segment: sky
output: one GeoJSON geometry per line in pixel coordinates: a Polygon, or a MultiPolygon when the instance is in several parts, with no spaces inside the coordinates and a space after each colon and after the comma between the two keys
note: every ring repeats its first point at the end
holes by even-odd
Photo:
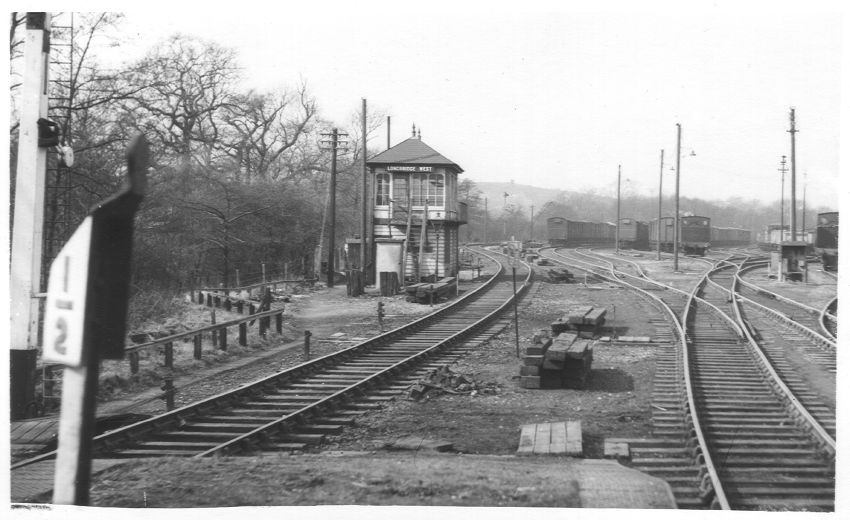
{"type": "MultiPolygon", "coordinates": [[[[682,125],[681,196],[719,200],[737,197],[764,202],[778,201],[781,193],[780,156],[789,156],[785,198],[791,198],[789,108],[795,107],[797,123],[796,146],[797,199],[802,201],[805,175],[807,205],[837,208],[842,64],[842,20],[835,3],[807,3],[804,9],[789,10],[791,4],[756,2],[743,10],[732,2],[702,2],[700,10],[684,10],[673,2],[642,2],[640,10],[623,3],[567,4],[537,2],[458,5],[440,1],[414,3],[388,2],[346,3],[332,1],[268,11],[214,7],[196,11],[126,10],[122,30],[128,41],[103,56],[114,63],[139,57],[157,41],[178,32],[211,40],[238,50],[246,87],[268,90],[305,81],[318,102],[322,116],[342,126],[350,123],[366,97],[370,110],[391,116],[392,145],[410,136],[411,124],[420,128],[423,141],[463,167],[473,181],[509,181],[541,187],[586,190],[615,196],[618,165],[622,168],[624,193],[657,196],[661,152],[664,148],[665,194],[675,183],[676,123],[682,125]]],[[[369,146],[380,152],[387,143],[385,124],[372,135],[369,146]]]]}

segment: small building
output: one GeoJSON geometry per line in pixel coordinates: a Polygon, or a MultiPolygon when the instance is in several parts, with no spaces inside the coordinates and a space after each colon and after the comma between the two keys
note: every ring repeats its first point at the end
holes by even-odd
{"type": "Polygon", "coordinates": [[[447,276],[455,276],[459,270],[459,225],[467,223],[467,205],[457,200],[458,175],[463,172],[462,168],[427,145],[415,134],[411,137],[371,158],[367,163],[374,187],[374,201],[372,213],[372,226],[374,269],[373,279],[379,282],[381,272],[396,272],[400,282],[438,279],[447,276]]]}
{"type": "Polygon", "coordinates": [[[806,278],[805,274],[806,266],[806,250],[808,244],[804,241],[787,241],[779,244],[779,250],[771,252],[771,261],[769,271],[769,277],[784,281],[802,281],[806,278]]]}

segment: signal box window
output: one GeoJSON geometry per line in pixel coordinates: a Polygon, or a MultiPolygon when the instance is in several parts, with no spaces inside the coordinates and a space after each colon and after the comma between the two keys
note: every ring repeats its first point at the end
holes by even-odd
{"type": "Polygon", "coordinates": [[[413,206],[424,206],[426,202],[429,207],[443,207],[445,203],[445,188],[443,174],[430,173],[413,173],[411,176],[411,194],[413,206]]]}
{"type": "Polygon", "coordinates": [[[390,198],[390,174],[382,173],[376,176],[376,206],[388,206],[390,198]]]}

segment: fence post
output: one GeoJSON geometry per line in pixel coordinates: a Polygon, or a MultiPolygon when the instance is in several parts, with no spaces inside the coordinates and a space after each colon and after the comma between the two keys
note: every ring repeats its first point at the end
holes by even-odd
{"type": "Polygon", "coordinates": [[[255,314],[256,313],[256,309],[254,304],[253,303],[249,303],[248,306],[248,314],[251,315],[255,314]]]}
{"type": "Polygon", "coordinates": [[[276,331],[278,334],[282,334],[283,317],[283,313],[282,312],[279,314],[275,315],[276,331]]]}
{"type": "Polygon", "coordinates": [[[232,307],[232,303],[230,299],[226,297],[224,301],[224,309],[228,311],[231,311],[232,307]]]}
{"type": "Polygon", "coordinates": [[[267,334],[268,323],[267,322],[267,318],[261,318],[257,321],[259,321],[259,333],[261,337],[265,339],[267,334]]]}
{"type": "Polygon", "coordinates": [[[166,407],[167,411],[173,410],[175,406],[175,402],[174,398],[175,394],[175,391],[173,383],[173,377],[169,376],[164,378],[164,383],[161,388],[164,392],[163,397],[166,402],[166,407]]]}
{"type": "Polygon", "coordinates": [[[170,369],[173,368],[173,342],[169,342],[165,344],[165,367],[170,369]]]}
{"type": "Polygon", "coordinates": [[[138,351],[130,352],[129,357],[130,367],[130,371],[132,375],[138,374],[139,370],[139,355],[138,351]]]}
{"type": "MultiPolygon", "coordinates": [[[[212,343],[213,347],[217,347],[218,341],[217,334],[217,330],[213,330],[211,331],[211,335],[212,343]]],[[[216,324],[216,319],[215,308],[211,309],[211,324],[214,325],[216,324]]]]}
{"type": "Polygon", "coordinates": [[[240,299],[236,304],[237,312],[240,314],[242,314],[244,309],[244,304],[240,299]]]}
{"type": "Polygon", "coordinates": [[[227,329],[226,327],[222,327],[219,331],[219,341],[220,349],[224,351],[228,350],[227,349],[227,329]]]}
{"type": "Polygon", "coordinates": [[[194,336],[193,340],[194,344],[194,359],[200,360],[202,357],[202,336],[199,334],[194,336]]]}
{"type": "Polygon", "coordinates": [[[239,324],[239,343],[242,347],[247,345],[247,322],[243,322],[239,324]]]}
{"type": "Polygon", "coordinates": [[[311,335],[312,335],[310,331],[304,331],[304,348],[303,352],[304,356],[304,360],[307,361],[310,359],[310,339],[311,335]]]}
{"type": "Polygon", "coordinates": [[[212,307],[213,306],[212,299],[212,295],[211,293],[207,293],[206,296],[206,304],[208,307],[212,307]]]}

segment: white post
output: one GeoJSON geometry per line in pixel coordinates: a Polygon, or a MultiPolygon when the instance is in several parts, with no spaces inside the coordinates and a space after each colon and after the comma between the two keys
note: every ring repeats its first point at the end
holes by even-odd
{"type": "MultiPolygon", "coordinates": [[[[48,99],[47,92],[47,63],[49,50],[44,30],[49,30],[51,18],[50,13],[27,13],[24,55],[25,65],[21,96],[21,102],[12,245],[10,290],[11,312],[11,348],[13,361],[15,365],[25,357],[23,351],[36,349],[39,317],[39,302],[35,295],[40,292],[44,206],[46,175],[47,149],[38,147],[38,119],[47,116],[48,99]]],[[[26,406],[26,402],[16,403],[16,396],[29,395],[34,389],[18,388],[12,383],[13,416],[18,405],[26,406]]]]}
{"type": "MultiPolygon", "coordinates": [[[[43,48],[44,30],[50,26],[50,14],[45,12],[43,25],[31,24],[28,18],[25,45],[25,68],[22,88],[15,198],[14,227],[12,241],[11,273],[12,349],[34,349],[36,341],[35,334],[38,322],[38,300],[34,297],[40,290],[42,241],[47,149],[38,147],[38,118],[47,116],[47,64],[48,52],[43,48]]],[[[40,13],[29,13],[28,17],[40,13]]]]}

